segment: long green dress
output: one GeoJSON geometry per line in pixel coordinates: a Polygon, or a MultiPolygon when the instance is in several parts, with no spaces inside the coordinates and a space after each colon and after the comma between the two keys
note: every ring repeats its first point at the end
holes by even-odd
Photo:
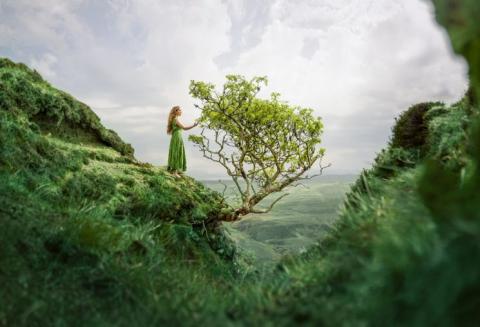
{"type": "Polygon", "coordinates": [[[181,133],[181,129],[176,123],[173,119],[172,126],[172,134],[169,148],[168,165],[168,171],[186,171],[186,158],[184,145],[181,133]]]}

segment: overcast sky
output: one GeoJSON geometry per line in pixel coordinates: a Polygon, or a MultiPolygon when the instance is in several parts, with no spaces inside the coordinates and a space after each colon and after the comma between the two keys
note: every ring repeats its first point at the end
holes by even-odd
{"type": "MultiPolygon", "coordinates": [[[[237,73],[247,77],[267,75],[270,83],[262,94],[266,96],[275,91],[292,104],[313,108],[325,123],[324,142],[328,155],[325,161],[333,163],[328,173],[356,173],[370,165],[374,157],[387,142],[395,116],[413,104],[423,101],[437,100],[451,102],[458,100],[467,89],[466,66],[463,60],[453,55],[445,33],[434,21],[431,3],[420,0],[264,0],[103,0],[0,0],[0,56],[23,62],[35,68],[56,87],[65,90],[92,107],[107,127],[116,130],[122,138],[134,146],[137,158],[158,165],[166,165],[169,137],[165,132],[168,111],[175,104],[183,107],[182,123],[189,124],[200,115],[187,91],[190,80],[202,80],[221,85],[226,74],[237,73]]],[[[187,153],[188,174],[201,179],[224,177],[223,170],[203,157],[186,139],[190,132],[183,132],[187,153]]]]}

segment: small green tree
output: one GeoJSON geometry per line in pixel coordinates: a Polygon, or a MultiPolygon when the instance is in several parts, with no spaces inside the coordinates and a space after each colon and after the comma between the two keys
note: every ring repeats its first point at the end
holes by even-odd
{"type": "Polygon", "coordinates": [[[198,124],[202,129],[200,135],[192,135],[188,138],[199,147],[205,157],[223,166],[228,174],[233,180],[241,198],[241,205],[233,210],[227,220],[236,220],[249,213],[264,213],[270,211],[279,200],[289,194],[283,194],[273,201],[267,209],[259,209],[254,207],[270,194],[281,191],[289,185],[299,185],[299,181],[320,175],[325,167],[321,163],[325,150],[319,147],[323,130],[323,125],[320,117],[312,117],[313,109],[291,106],[279,100],[279,93],[272,93],[270,99],[256,98],[262,84],[267,85],[267,77],[255,77],[249,81],[240,75],[227,75],[221,92],[216,91],[213,84],[197,81],[190,81],[190,94],[201,102],[195,106],[202,111],[198,124]],[[304,174],[318,161],[320,166],[319,173],[309,176],[304,174]]]}

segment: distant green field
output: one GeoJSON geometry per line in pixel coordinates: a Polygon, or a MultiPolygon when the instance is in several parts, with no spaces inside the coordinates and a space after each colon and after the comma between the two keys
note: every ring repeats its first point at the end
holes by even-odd
{"type": "MultiPolygon", "coordinates": [[[[355,179],[355,175],[325,175],[304,182],[304,186],[291,187],[284,192],[291,193],[279,202],[275,206],[269,214],[250,214],[244,217],[241,221],[230,224],[225,224],[228,230],[240,249],[246,253],[250,254],[255,265],[260,266],[273,263],[285,254],[292,254],[301,252],[321,238],[326,233],[337,216],[337,212],[350,185],[355,179]]],[[[237,200],[234,184],[230,181],[203,181],[204,184],[213,189],[222,192],[224,188],[223,182],[227,187],[225,194],[227,200],[233,204],[237,200]]],[[[264,207],[268,204],[279,195],[265,199],[264,207]]]]}

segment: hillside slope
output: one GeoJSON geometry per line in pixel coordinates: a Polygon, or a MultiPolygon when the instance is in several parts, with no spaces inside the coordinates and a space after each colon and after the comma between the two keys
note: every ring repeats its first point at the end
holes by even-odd
{"type": "Polygon", "coordinates": [[[449,107],[441,104],[421,104],[412,107],[401,116],[394,128],[390,145],[379,154],[373,167],[364,171],[348,195],[342,212],[329,237],[300,257],[294,257],[284,262],[283,270],[277,278],[288,280],[288,287],[276,295],[277,301],[271,308],[274,317],[278,317],[279,324],[312,323],[329,326],[474,326],[478,321],[480,286],[480,215],[480,136],[477,122],[480,116],[480,107],[467,96],[461,101],[449,107]]]}
{"type": "Polygon", "coordinates": [[[202,301],[198,289],[211,282],[214,270],[220,270],[227,276],[235,272],[233,263],[235,248],[218,224],[223,206],[221,196],[188,177],[176,180],[162,169],[138,162],[133,156],[133,149],[114,132],[105,128],[92,110],[67,94],[52,87],[36,72],[21,64],[16,64],[7,59],[0,59],[0,283],[0,325],[35,325],[74,324],[80,311],[83,315],[82,324],[106,322],[117,324],[122,316],[124,325],[147,309],[143,305],[158,305],[158,310],[151,310],[148,320],[157,319],[171,322],[182,318],[182,313],[172,309],[186,301],[202,301]],[[194,266],[197,273],[190,271],[194,266]]]}

